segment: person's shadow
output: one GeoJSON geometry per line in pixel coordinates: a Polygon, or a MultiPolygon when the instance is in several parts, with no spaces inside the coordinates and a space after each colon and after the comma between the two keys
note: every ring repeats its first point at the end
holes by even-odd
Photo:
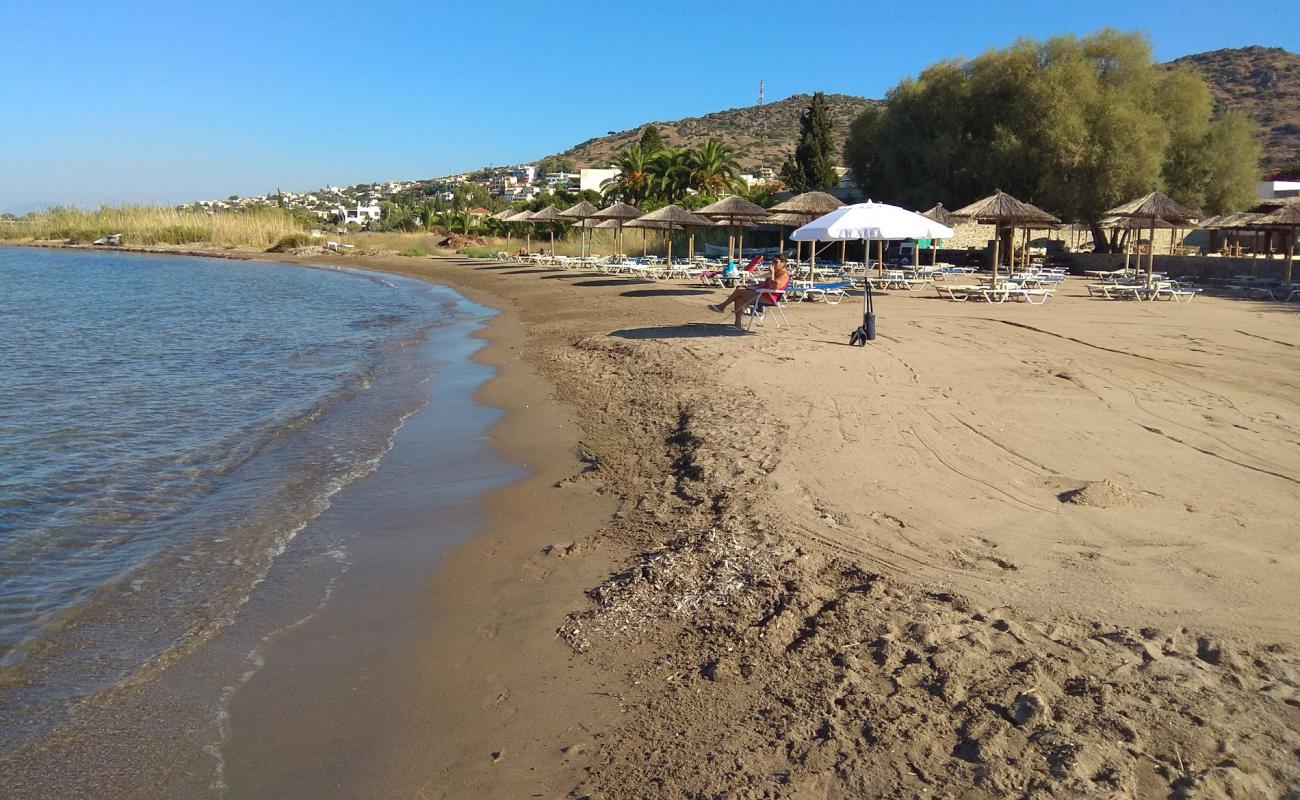
{"type": "Polygon", "coordinates": [[[731,324],[711,323],[687,323],[685,324],[644,327],[612,331],[609,335],[614,337],[635,340],[726,337],[745,336],[752,335],[753,332],[740,329],[731,324]]]}

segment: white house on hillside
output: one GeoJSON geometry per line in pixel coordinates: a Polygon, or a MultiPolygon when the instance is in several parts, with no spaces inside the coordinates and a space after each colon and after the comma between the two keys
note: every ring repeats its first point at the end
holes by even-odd
{"type": "Polygon", "coordinates": [[[621,170],[610,168],[585,168],[580,170],[579,187],[581,191],[590,190],[600,192],[604,182],[619,175],[621,170]]]}
{"type": "Polygon", "coordinates": [[[362,206],[359,203],[354,210],[350,210],[345,207],[338,207],[337,212],[341,217],[344,224],[351,223],[363,225],[372,220],[380,220],[382,213],[380,207],[374,204],[362,206]]]}

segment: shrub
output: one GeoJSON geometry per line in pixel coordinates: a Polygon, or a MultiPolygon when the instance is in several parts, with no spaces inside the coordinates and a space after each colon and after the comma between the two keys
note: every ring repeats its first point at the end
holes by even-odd
{"type": "Polygon", "coordinates": [[[486,247],[465,247],[460,252],[472,258],[492,258],[496,252],[492,248],[486,247]]]}
{"type": "Polygon", "coordinates": [[[307,246],[311,243],[311,239],[310,235],[301,233],[294,233],[281,236],[273,246],[269,248],[267,252],[280,253],[288,252],[294,249],[307,246]]]}

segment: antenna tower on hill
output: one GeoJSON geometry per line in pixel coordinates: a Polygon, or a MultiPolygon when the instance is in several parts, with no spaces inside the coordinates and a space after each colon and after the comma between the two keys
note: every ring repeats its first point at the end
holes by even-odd
{"type": "Polygon", "coordinates": [[[760,83],[758,97],[758,105],[764,105],[764,81],[760,78],[760,83]]]}

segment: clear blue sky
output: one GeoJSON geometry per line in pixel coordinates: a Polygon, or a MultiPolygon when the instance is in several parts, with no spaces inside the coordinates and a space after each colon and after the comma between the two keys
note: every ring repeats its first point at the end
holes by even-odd
{"type": "Polygon", "coordinates": [[[1259,44],[1300,50],[1300,1],[1242,0],[1233,3],[1049,0],[1021,3],[919,2],[802,2],[751,0],[742,3],[506,2],[207,2],[0,0],[0,210],[24,211],[46,203],[171,202],[381,180],[429,177],[481,166],[536,158],[608,131],[754,103],[760,77],[770,100],[816,90],[879,97],[897,81],[944,57],[973,56],[1019,37],[1088,32],[1106,26],[1147,33],[1160,60],[1212,49],[1259,44]]]}

